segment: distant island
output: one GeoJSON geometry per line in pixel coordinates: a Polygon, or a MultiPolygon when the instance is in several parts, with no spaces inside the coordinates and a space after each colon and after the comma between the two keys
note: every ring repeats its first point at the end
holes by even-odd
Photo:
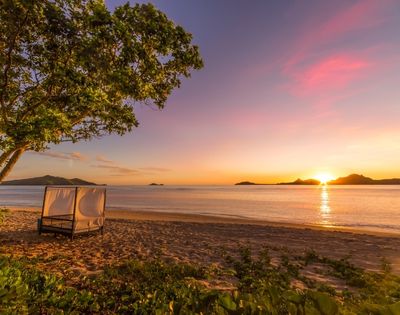
{"type": "Polygon", "coordinates": [[[318,180],[314,179],[309,179],[303,180],[299,178],[293,182],[283,183],[278,183],[278,185],[319,185],[322,183],[318,180]]]}
{"type": "Polygon", "coordinates": [[[150,184],[148,185],[150,186],[162,186],[165,184],[152,183],[150,184]]]}
{"type": "Polygon", "coordinates": [[[249,181],[245,181],[234,184],[236,185],[318,185],[321,183],[317,180],[313,179],[309,179],[305,180],[297,179],[296,181],[287,183],[268,184],[258,183],[251,182],[249,181]]]}
{"type": "Polygon", "coordinates": [[[400,185],[400,179],[398,178],[387,179],[375,180],[371,178],[356,174],[352,174],[346,177],[340,177],[335,180],[329,181],[328,184],[333,185],[400,185]]]}
{"type": "MultiPolygon", "coordinates": [[[[356,174],[352,174],[345,177],[340,177],[336,179],[327,182],[328,185],[400,185],[400,178],[385,179],[377,180],[362,175],[356,174]]],[[[322,183],[318,180],[314,179],[310,179],[302,180],[300,178],[292,182],[282,183],[278,183],[275,185],[319,185],[322,183]]],[[[268,185],[266,184],[259,184],[248,181],[245,181],[234,184],[237,185],[268,185]]]]}
{"type": "Polygon", "coordinates": [[[78,178],[68,179],[61,177],[59,177],[48,175],[44,176],[24,179],[5,181],[0,184],[3,185],[97,185],[97,184],[83,180],[78,178]]]}

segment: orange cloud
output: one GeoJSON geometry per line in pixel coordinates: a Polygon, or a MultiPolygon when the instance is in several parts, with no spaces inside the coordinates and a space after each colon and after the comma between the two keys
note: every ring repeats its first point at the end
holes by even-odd
{"type": "Polygon", "coordinates": [[[144,167],[142,168],[138,168],[141,170],[153,172],[169,172],[172,170],[170,169],[158,167],[144,167]]]}
{"type": "Polygon", "coordinates": [[[81,161],[88,160],[86,159],[88,158],[79,152],[74,152],[70,153],[70,158],[75,160],[79,160],[81,161]]]}
{"type": "Polygon", "coordinates": [[[168,172],[171,171],[170,169],[158,167],[145,167],[134,169],[126,167],[119,165],[114,161],[108,159],[102,155],[96,156],[96,160],[102,164],[95,164],[90,167],[108,170],[111,173],[110,176],[122,176],[127,175],[125,176],[134,175],[150,175],[154,173],[168,172]]]}
{"type": "Polygon", "coordinates": [[[49,151],[45,152],[30,152],[31,154],[35,154],[48,157],[59,159],[68,160],[83,161],[87,160],[87,157],[79,152],[70,152],[72,153],[66,152],[49,151]]]}
{"type": "Polygon", "coordinates": [[[96,157],[96,161],[102,162],[105,163],[109,163],[111,164],[115,162],[111,160],[106,158],[105,156],[101,155],[97,155],[96,157]]]}
{"type": "Polygon", "coordinates": [[[92,167],[97,168],[105,169],[109,170],[113,173],[117,173],[119,175],[127,175],[138,174],[139,172],[137,170],[125,167],[123,167],[115,165],[105,165],[101,164],[99,165],[92,165],[92,167]]]}

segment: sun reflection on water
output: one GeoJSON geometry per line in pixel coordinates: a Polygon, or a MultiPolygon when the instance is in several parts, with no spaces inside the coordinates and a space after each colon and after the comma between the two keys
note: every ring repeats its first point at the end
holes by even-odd
{"type": "Polygon", "coordinates": [[[320,200],[321,198],[320,204],[321,224],[325,226],[331,226],[331,209],[329,203],[329,199],[328,186],[326,185],[320,185],[321,189],[320,200]]]}

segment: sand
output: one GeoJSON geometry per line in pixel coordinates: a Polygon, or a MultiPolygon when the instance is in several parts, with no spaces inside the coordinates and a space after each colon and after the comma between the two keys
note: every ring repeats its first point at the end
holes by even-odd
{"type": "Polygon", "coordinates": [[[17,257],[39,258],[39,268],[65,277],[70,280],[77,279],[82,275],[91,275],[99,273],[107,266],[119,264],[127,259],[145,260],[159,258],[169,261],[187,262],[205,265],[224,265],[226,255],[236,256],[240,247],[249,247],[255,254],[267,246],[273,259],[278,259],[282,255],[300,255],[310,250],[314,250],[321,255],[334,259],[347,258],[353,263],[371,271],[380,271],[383,259],[389,262],[394,273],[400,274],[400,235],[371,234],[354,231],[335,231],[327,229],[294,225],[286,225],[252,220],[228,219],[204,216],[162,213],[130,212],[126,211],[107,211],[105,231],[103,236],[98,233],[77,237],[72,241],[65,237],[49,234],[38,236],[36,224],[41,212],[37,209],[12,209],[0,227],[0,253],[17,257]]]}

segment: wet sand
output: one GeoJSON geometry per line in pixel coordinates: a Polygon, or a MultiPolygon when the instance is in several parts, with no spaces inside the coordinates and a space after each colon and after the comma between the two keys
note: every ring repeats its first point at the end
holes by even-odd
{"type": "Polygon", "coordinates": [[[282,255],[301,255],[310,250],[314,250],[321,255],[336,259],[347,258],[356,265],[371,271],[380,271],[384,259],[389,262],[394,273],[400,274],[400,235],[369,233],[354,231],[337,231],[321,228],[282,224],[251,220],[229,219],[205,216],[176,214],[120,211],[108,211],[106,217],[105,231],[103,236],[98,233],[77,237],[72,241],[65,237],[51,234],[38,235],[36,225],[37,220],[40,216],[40,209],[13,208],[0,227],[0,253],[18,257],[40,258],[38,266],[44,270],[72,279],[80,276],[101,273],[105,266],[119,264],[127,259],[145,260],[159,258],[170,261],[195,263],[205,265],[224,265],[226,255],[237,256],[240,247],[249,247],[255,255],[264,248],[268,248],[273,259],[278,259],[282,255]]]}

